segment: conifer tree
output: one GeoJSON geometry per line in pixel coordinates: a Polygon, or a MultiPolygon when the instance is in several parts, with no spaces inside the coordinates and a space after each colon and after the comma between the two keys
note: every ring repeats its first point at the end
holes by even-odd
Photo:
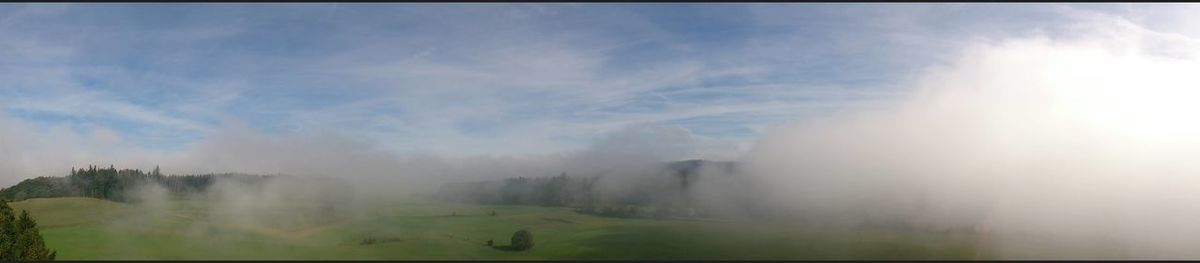
{"type": "Polygon", "coordinates": [[[36,222],[29,215],[27,211],[22,211],[19,217],[14,216],[13,210],[6,204],[8,203],[0,199],[0,261],[35,260],[53,260],[57,254],[46,247],[43,239],[38,230],[36,222]]]}

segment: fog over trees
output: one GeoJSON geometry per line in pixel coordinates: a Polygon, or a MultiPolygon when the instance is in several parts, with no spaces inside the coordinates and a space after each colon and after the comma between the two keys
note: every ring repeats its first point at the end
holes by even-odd
{"type": "Polygon", "coordinates": [[[149,173],[134,169],[100,168],[90,166],[85,169],[72,169],[71,174],[61,177],[39,177],[25,180],[13,186],[0,189],[0,199],[17,200],[46,197],[64,197],[68,196],[89,197],[123,202],[136,201],[138,197],[136,192],[137,188],[152,184],[162,187],[171,193],[180,195],[202,193],[214,184],[216,180],[234,180],[245,184],[260,185],[272,176],[227,173],[223,174],[187,175],[162,175],[157,167],[149,173]]]}
{"type": "Polygon", "coordinates": [[[736,218],[745,218],[755,216],[764,216],[770,211],[757,206],[746,192],[746,178],[737,174],[737,163],[700,160],[688,160],[658,164],[627,174],[590,174],[570,175],[567,171],[555,176],[526,176],[494,180],[443,184],[435,196],[438,200],[485,204],[560,206],[573,208],[580,212],[604,216],[627,217],[648,217],[693,216],[736,218]]]}

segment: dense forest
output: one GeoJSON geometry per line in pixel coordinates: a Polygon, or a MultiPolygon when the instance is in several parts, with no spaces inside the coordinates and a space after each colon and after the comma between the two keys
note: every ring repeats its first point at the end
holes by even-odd
{"type": "Polygon", "coordinates": [[[736,163],[698,160],[669,162],[646,174],[615,176],[594,175],[570,176],[565,171],[556,176],[536,177],[521,177],[490,181],[450,183],[442,185],[436,196],[439,200],[483,204],[530,205],[571,207],[580,212],[605,216],[628,217],[717,217],[730,216],[730,203],[746,202],[733,193],[739,191],[742,184],[735,176],[736,163]]]}
{"type": "Polygon", "coordinates": [[[98,168],[94,166],[90,166],[85,169],[73,169],[67,177],[39,177],[25,180],[9,188],[0,189],[0,199],[15,200],[22,200],[32,198],[77,196],[78,197],[89,197],[124,202],[136,201],[137,195],[132,192],[135,188],[146,184],[156,184],[164,188],[171,194],[180,194],[199,193],[205,191],[217,180],[232,180],[253,185],[260,185],[273,176],[226,173],[222,174],[182,175],[162,175],[158,167],[148,173],[134,169],[98,168]]]}

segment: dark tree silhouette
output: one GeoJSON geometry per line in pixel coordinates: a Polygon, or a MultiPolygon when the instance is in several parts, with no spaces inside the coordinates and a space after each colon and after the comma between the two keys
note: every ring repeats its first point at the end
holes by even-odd
{"type": "Polygon", "coordinates": [[[42,261],[55,259],[56,253],[45,246],[44,241],[38,230],[36,222],[30,217],[27,211],[23,211],[19,217],[14,216],[13,210],[8,206],[6,201],[0,200],[0,261],[16,261],[33,260],[42,261]]]}
{"type": "Polygon", "coordinates": [[[510,245],[512,249],[520,251],[530,249],[534,244],[532,235],[529,231],[525,230],[519,230],[513,234],[510,245]]]}

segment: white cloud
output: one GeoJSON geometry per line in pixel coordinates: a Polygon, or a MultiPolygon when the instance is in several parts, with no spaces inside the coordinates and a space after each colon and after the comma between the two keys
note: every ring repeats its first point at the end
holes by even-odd
{"type": "Polygon", "coordinates": [[[1010,39],[967,46],[954,62],[931,68],[911,84],[911,93],[874,109],[850,111],[769,131],[754,145],[746,159],[765,192],[774,194],[781,205],[791,206],[806,215],[828,215],[843,223],[897,218],[936,227],[990,229],[981,241],[997,256],[1015,258],[1189,258],[1197,256],[1191,245],[1200,240],[1200,229],[1189,223],[1200,217],[1195,193],[1200,167],[1185,159],[1200,152],[1200,126],[1189,121],[1200,109],[1193,101],[1198,95],[1200,61],[1191,56],[1165,55],[1157,51],[1167,48],[1190,49],[1192,39],[1145,30],[1118,17],[1101,16],[1081,19],[1066,28],[1088,28],[1070,35],[1010,39]]]}

